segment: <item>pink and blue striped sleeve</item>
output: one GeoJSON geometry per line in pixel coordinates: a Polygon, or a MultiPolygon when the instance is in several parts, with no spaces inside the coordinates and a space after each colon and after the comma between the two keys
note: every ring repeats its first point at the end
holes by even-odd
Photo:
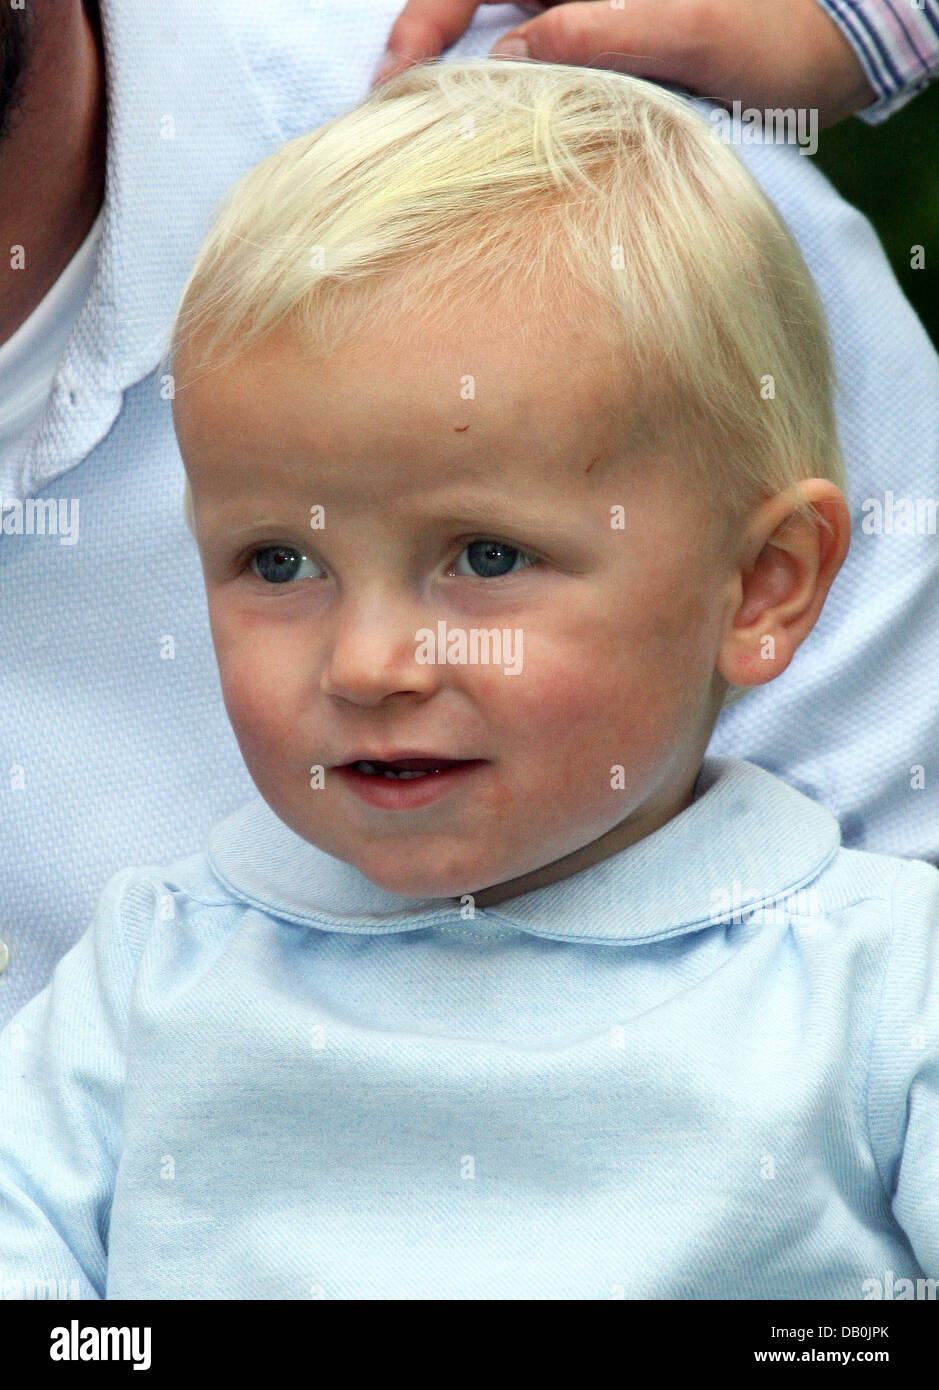
{"type": "Polygon", "coordinates": [[[850,42],[878,98],[858,114],[869,123],[876,124],[886,119],[920,92],[939,74],[939,0],[817,0],[850,42]]]}

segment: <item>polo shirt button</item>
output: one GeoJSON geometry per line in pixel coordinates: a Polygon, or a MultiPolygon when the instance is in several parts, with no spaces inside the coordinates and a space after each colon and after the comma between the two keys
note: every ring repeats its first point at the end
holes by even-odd
{"type": "Polygon", "coordinates": [[[9,965],[10,957],[10,951],[6,942],[0,939],[0,976],[4,973],[9,965]]]}

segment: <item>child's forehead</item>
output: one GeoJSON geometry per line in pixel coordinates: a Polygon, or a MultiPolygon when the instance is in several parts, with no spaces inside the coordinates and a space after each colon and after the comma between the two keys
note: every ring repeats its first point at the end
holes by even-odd
{"type": "MultiPolygon", "coordinates": [[[[592,525],[611,528],[623,518],[647,505],[685,515],[690,482],[664,447],[668,423],[648,416],[648,386],[636,391],[628,348],[591,326],[509,300],[501,306],[477,305],[471,314],[455,302],[440,312],[378,322],[337,343],[332,352],[318,352],[298,327],[284,323],[229,361],[212,362],[190,390],[181,391],[177,425],[186,466],[208,478],[217,497],[227,488],[255,498],[261,490],[279,496],[285,507],[316,492],[316,502],[331,500],[350,514],[394,508],[413,520],[465,517],[468,525],[495,523],[512,503],[522,529],[526,512],[575,518],[582,509],[592,525]]],[[[717,499],[698,497],[702,520],[717,499]]]]}
{"type": "MultiPolygon", "coordinates": [[[[414,290],[406,272],[347,286],[323,314],[305,323],[299,309],[255,339],[242,336],[248,350],[238,351],[233,366],[247,376],[285,370],[295,377],[311,376],[362,390],[395,378],[414,393],[427,383],[443,393],[457,388],[464,399],[472,399],[472,378],[489,376],[489,398],[509,392],[515,383],[533,396],[546,381],[559,396],[590,380],[609,388],[612,376],[626,373],[622,329],[610,307],[574,289],[564,277],[535,291],[524,281],[515,283],[504,266],[482,290],[442,276],[414,290]]],[[[208,323],[203,333],[182,341],[178,357],[198,356],[214,328],[208,323]]]]}
{"type": "MultiPolygon", "coordinates": [[[[644,434],[645,449],[635,449],[615,379],[598,392],[578,364],[547,388],[544,375],[479,378],[468,372],[442,373],[433,352],[426,357],[432,368],[424,377],[362,338],[326,360],[313,357],[294,333],[272,337],[189,387],[189,421],[178,421],[181,448],[198,502],[207,509],[212,532],[254,532],[259,525],[289,524],[321,505],[337,546],[347,543],[350,522],[367,536],[427,537],[440,531],[500,535],[554,555],[573,569],[590,567],[592,557],[628,549],[635,556],[645,553],[653,528],[669,551],[692,554],[712,530],[712,498],[695,497],[673,461],[644,434]]],[[[468,361],[458,352],[446,361],[462,368],[468,361]]]]}
{"type": "Polygon", "coordinates": [[[343,518],[365,518],[410,532],[439,526],[541,537],[541,543],[605,549],[610,542],[635,543],[642,517],[668,519],[669,544],[693,549],[709,534],[724,546],[734,540],[722,499],[692,483],[675,453],[644,424],[636,432],[620,398],[626,395],[614,378],[599,394],[577,368],[546,390],[544,376],[491,379],[492,392],[473,373],[410,375],[403,358],[383,356],[362,339],[345,359],[316,360],[293,334],[271,339],[197,381],[176,414],[180,445],[194,487],[223,527],[245,525],[259,511],[291,517],[316,504],[343,518]]]}
{"type": "Polygon", "coordinates": [[[295,330],[281,330],[235,356],[195,367],[195,357],[182,346],[176,416],[182,444],[224,440],[227,446],[263,447],[263,459],[269,463],[284,450],[317,462],[321,454],[339,455],[350,468],[379,454],[394,453],[402,465],[447,477],[465,459],[485,473],[487,463],[520,475],[539,467],[545,488],[560,479],[562,462],[589,472],[612,455],[622,454],[630,423],[628,392],[601,347],[592,355],[559,350],[556,339],[543,344],[510,328],[500,336],[484,333],[477,323],[404,337],[362,333],[325,355],[312,351],[295,330]]]}

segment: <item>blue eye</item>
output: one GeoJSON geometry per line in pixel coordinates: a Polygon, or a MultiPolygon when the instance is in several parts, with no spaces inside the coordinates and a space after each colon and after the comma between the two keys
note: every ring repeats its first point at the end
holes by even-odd
{"type": "Polygon", "coordinates": [[[304,564],[314,564],[294,548],[287,546],[268,546],[255,551],[250,562],[252,570],[258,577],[271,584],[286,584],[298,577],[311,577],[298,574],[304,564]]]}
{"type": "Polygon", "coordinates": [[[473,567],[470,572],[475,577],[489,578],[502,577],[517,568],[523,568],[536,562],[534,558],[529,556],[517,548],[500,541],[490,540],[479,540],[470,543],[462,552],[457,561],[458,572],[466,574],[465,570],[459,570],[460,561],[466,556],[468,564],[473,567]],[[520,562],[516,567],[516,561],[520,562]]]}

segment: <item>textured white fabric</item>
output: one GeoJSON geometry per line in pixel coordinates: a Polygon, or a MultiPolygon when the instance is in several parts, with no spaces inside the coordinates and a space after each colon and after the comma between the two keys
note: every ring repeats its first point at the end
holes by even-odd
{"type": "MultiPolygon", "coordinates": [[[[159,5],[103,4],[109,104],[108,186],[97,275],[61,362],[50,400],[31,449],[0,481],[4,499],[29,495],[80,501],[80,541],[70,547],[52,535],[0,535],[0,936],[11,948],[10,966],[0,977],[0,1021],[46,983],[57,960],[85,929],[108,876],[131,863],[168,863],[201,847],[211,824],[255,794],[221,704],[206,616],[199,561],[181,512],[182,474],[160,360],[177,297],[220,195],[238,174],[288,137],[333,115],[365,94],[399,0],[201,4],[162,0],[159,5]]],[[[939,620],[936,603],[937,538],[858,535],[817,628],[784,677],[724,713],[710,751],[751,758],[829,804],[839,817],[847,845],[911,855],[939,855],[939,620]],[[925,764],[926,790],[911,790],[909,766],[925,764]]],[[[794,228],[828,309],[842,386],[838,416],[850,474],[853,515],[871,493],[930,494],[939,459],[939,369],[928,339],[900,292],[870,227],[794,148],[740,150],[794,228]]],[[[520,16],[512,7],[486,7],[454,54],[481,53],[520,16]]]]}
{"type": "Polygon", "coordinates": [[[100,212],[83,242],[40,303],[0,348],[0,475],[17,450],[24,447],[38,423],[50,392],[58,363],[92,283],[103,219],[100,212]]]}

